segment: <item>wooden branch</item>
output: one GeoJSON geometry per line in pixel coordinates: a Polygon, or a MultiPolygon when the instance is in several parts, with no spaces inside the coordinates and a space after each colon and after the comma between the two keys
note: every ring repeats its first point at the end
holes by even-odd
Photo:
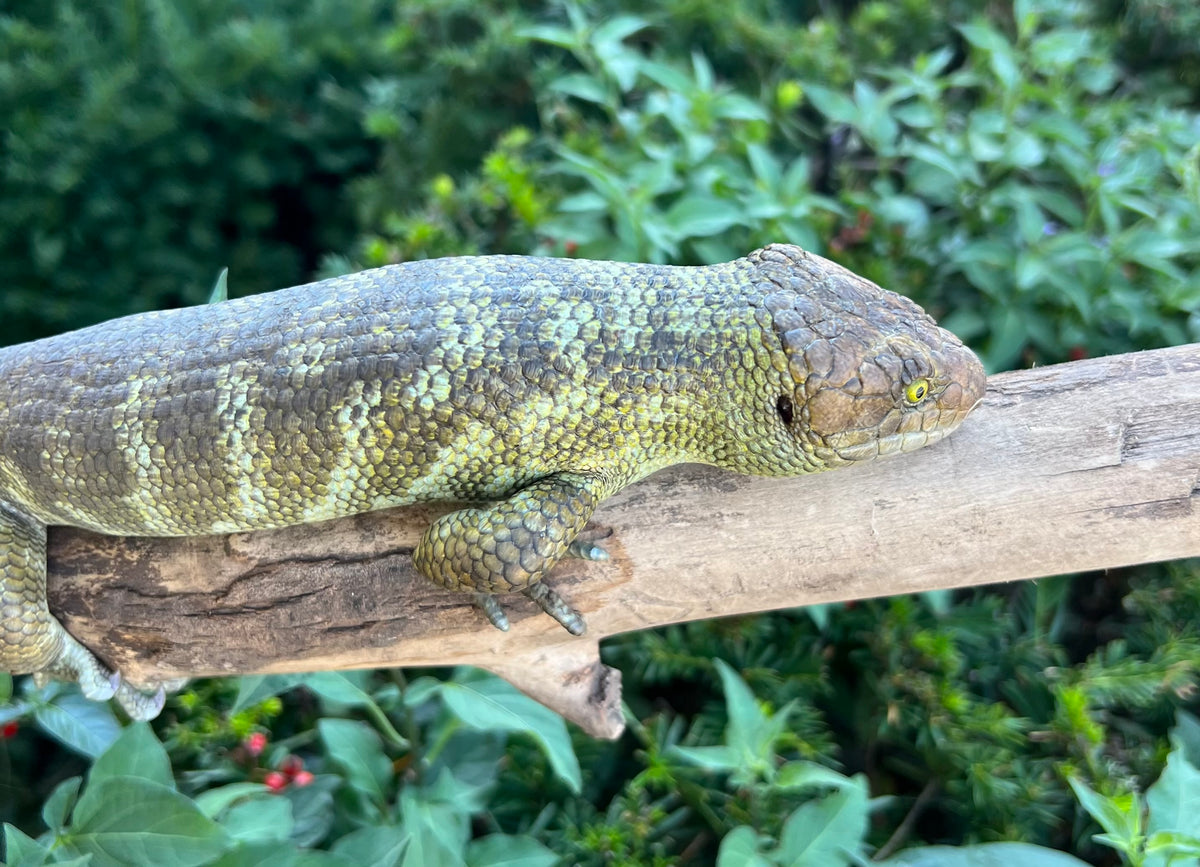
{"type": "Polygon", "coordinates": [[[588,637],[574,639],[522,597],[503,600],[514,624],[507,635],[490,627],[465,597],[431,587],[414,573],[409,555],[422,530],[446,508],[418,507],[278,531],[187,539],[115,539],[62,528],[51,530],[50,606],[76,636],[136,681],[188,676],[470,663],[492,670],[598,736],[615,737],[621,730],[619,674],[599,664],[597,641],[604,636],[682,621],[855,598],[973,585],[1200,555],[1200,344],[992,376],[986,399],[958,433],[933,447],[900,458],[800,479],[750,479],[707,467],[673,468],[625,491],[601,507],[593,527],[613,557],[610,563],[568,562],[550,580],[589,619],[588,637]]]}

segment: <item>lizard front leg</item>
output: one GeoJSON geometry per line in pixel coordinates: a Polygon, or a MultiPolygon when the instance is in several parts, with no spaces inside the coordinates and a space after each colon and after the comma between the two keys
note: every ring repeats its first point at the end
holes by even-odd
{"type": "Polygon", "coordinates": [[[39,685],[52,677],[77,682],[86,698],[104,701],[115,696],[130,716],[136,719],[152,719],[162,708],[164,697],[161,687],[155,694],[144,694],[122,681],[119,674],[108,669],[86,648],[71,636],[49,611],[46,593],[46,528],[43,523],[0,500],[0,670],[20,674],[33,674],[39,685]]]}
{"type": "Polygon", "coordinates": [[[587,523],[604,494],[605,483],[601,477],[580,474],[560,473],[543,478],[490,507],[465,509],[445,515],[429,527],[414,553],[414,562],[421,574],[450,589],[474,592],[489,621],[502,630],[508,629],[508,620],[491,593],[524,592],[573,635],[581,635],[586,627],[582,616],[540,580],[567,553],[591,559],[607,559],[607,555],[597,546],[576,544],[576,537],[587,523]]]}

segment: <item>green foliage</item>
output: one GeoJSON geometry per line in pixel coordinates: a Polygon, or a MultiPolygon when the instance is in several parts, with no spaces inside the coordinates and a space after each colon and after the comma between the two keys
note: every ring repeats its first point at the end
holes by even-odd
{"type": "Polygon", "coordinates": [[[850,95],[813,86],[807,92],[818,112],[847,135],[845,160],[837,175],[846,200],[874,216],[891,234],[842,259],[890,285],[912,285],[919,278],[942,306],[966,306],[943,321],[968,339],[976,338],[992,370],[1024,362],[1063,360],[1070,354],[1108,354],[1200,338],[1200,323],[1187,317],[1200,306],[1200,283],[1195,232],[1200,216],[1196,182],[1200,116],[1184,108],[1188,95],[1168,88],[1148,102],[1135,86],[1122,86],[1109,39],[1076,7],[1027,2],[1016,4],[1016,37],[982,19],[958,26],[968,54],[958,67],[950,45],[917,59],[911,69],[892,69],[872,83],[860,79],[850,95]],[[989,324],[976,313],[984,304],[996,313],[989,324]]]}
{"type": "Polygon", "coordinates": [[[149,0],[125,3],[19,1],[8,3],[0,20],[0,112],[6,119],[0,177],[5,204],[0,221],[0,344],[138,310],[199,302],[221,266],[229,264],[242,291],[260,291],[300,281],[321,249],[345,247],[351,239],[349,212],[337,193],[348,177],[372,164],[372,148],[358,133],[362,86],[382,64],[382,47],[369,38],[387,4],[319,2],[285,14],[287,3],[229,0],[190,5],[149,0]]]}
{"type": "Polygon", "coordinates": [[[1178,726],[1170,736],[1174,748],[1167,758],[1166,766],[1158,780],[1142,796],[1136,791],[1126,791],[1107,796],[1098,794],[1077,778],[1069,780],[1083,807],[1106,832],[1095,836],[1096,840],[1118,851],[1124,863],[1139,867],[1158,867],[1169,864],[1193,862],[1200,853],[1200,768],[1194,763],[1200,756],[1200,723],[1193,717],[1181,714],[1178,726]]]}

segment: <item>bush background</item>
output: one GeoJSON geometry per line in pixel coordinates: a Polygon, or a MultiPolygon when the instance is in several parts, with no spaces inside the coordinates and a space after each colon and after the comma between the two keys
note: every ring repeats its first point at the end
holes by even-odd
{"type": "MultiPolygon", "coordinates": [[[[14,343],[132,312],[203,302],[223,266],[235,296],[406,259],[464,253],[532,253],[688,264],[730,259],[771,240],[797,242],[916,299],[979,350],[991,371],[1200,340],[1200,13],[1186,0],[801,3],[749,0],[663,0],[656,4],[357,0],[104,3],[12,0],[0,16],[0,344],[14,343]]],[[[624,671],[631,732],[615,745],[591,742],[468,673],[371,673],[305,681],[200,682],[172,701],[152,729],[121,729],[109,712],[80,705],[71,692],[18,682],[0,749],[0,817],[64,857],[105,840],[87,795],[107,785],[123,799],[161,804],[160,785],[178,797],[183,826],[192,809],[215,829],[207,863],[308,863],[302,858],[458,858],[492,864],[490,846],[543,863],[626,864],[708,863],[745,842],[774,864],[812,828],[862,855],[920,843],[1038,842],[1101,863],[1156,863],[1132,842],[1118,854],[1093,841],[1095,812],[1070,787],[1076,777],[1132,815],[1163,768],[1177,711],[1196,710],[1198,564],[1185,562],[951,594],[932,594],[669,628],[608,642],[605,657],[624,671]],[[115,742],[78,802],[69,783],[115,742]],[[261,785],[270,771],[287,771],[285,792],[270,796],[261,785]],[[502,705],[527,722],[515,728],[484,710],[502,705]],[[162,741],[171,767],[144,775],[162,741]],[[252,756],[246,738],[269,733],[267,749],[252,756]],[[297,786],[297,761],[317,777],[297,786]],[[806,761],[841,773],[822,778],[806,761]]],[[[788,863],[838,863],[837,846],[788,863]]],[[[147,847],[148,831],[136,819],[126,831],[147,847]]]]}

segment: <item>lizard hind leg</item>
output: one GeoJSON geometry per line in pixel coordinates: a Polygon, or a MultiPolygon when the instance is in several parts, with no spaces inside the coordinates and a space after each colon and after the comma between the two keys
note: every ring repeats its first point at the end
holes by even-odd
{"type": "Polygon", "coordinates": [[[86,698],[103,701],[115,697],[135,720],[152,718],[161,710],[163,699],[161,693],[145,695],[122,682],[119,674],[105,667],[90,651],[71,636],[49,611],[46,594],[46,525],[0,500],[0,671],[34,675],[35,683],[41,685],[53,678],[77,682],[86,698]]]}
{"type": "Polygon", "coordinates": [[[476,593],[476,601],[492,624],[507,631],[509,620],[492,594],[522,592],[533,600],[573,635],[581,635],[587,627],[582,616],[540,580],[567,553],[596,560],[608,557],[597,545],[577,546],[575,538],[586,525],[601,498],[602,481],[594,476],[560,473],[545,477],[490,507],[465,509],[442,516],[429,527],[414,553],[415,564],[422,574],[447,588],[476,593]]]}

